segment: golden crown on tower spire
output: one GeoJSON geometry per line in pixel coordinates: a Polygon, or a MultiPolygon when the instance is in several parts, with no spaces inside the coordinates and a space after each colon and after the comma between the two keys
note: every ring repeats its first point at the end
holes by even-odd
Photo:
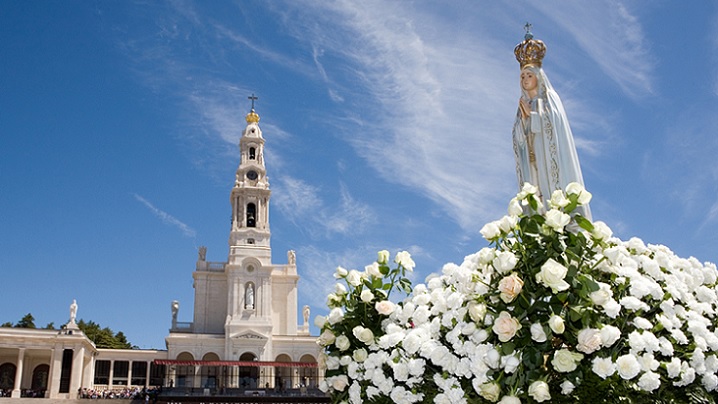
{"type": "Polygon", "coordinates": [[[546,46],[541,40],[535,39],[530,31],[531,27],[531,24],[527,23],[524,28],[526,29],[526,33],[524,37],[524,41],[521,42],[515,47],[514,52],[517,60],[520,64],[521,69],[527,66],[541,67],[542,61],[546,52],[546,46]]]}
{"type": "Polygon", "coordinates": [[[260,119],[259,115],[252,109],[249,114],[247,114],[245,118],[247,123],[249,124],[252,123],[258,123],[260,119]]]}
{"type": "Polygon", "coordinates": [[[250,99],[252,104],[250,113],[246,115],[246,122],[249,124],[254,123],[258,123],[260,119],[259,115],[255,112],[254,107],[254,102],[259,98],[253,93],[252,95],[247,98],[250,99]]]}

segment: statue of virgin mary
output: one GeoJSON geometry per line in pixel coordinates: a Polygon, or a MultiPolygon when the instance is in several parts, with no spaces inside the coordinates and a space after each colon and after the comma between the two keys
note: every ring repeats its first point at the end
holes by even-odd
{"type": "MultiPolygon", "coordinates": [[[[534,39],[527,23],[527,31],[524,41],[517,45],[514,52],[521,67],[520,81],[522,92],[513,131],[513,143],[519,188],[527,182],[537,187],[540,199],[545,203],[549,200],[555,190],[565,190],[567,185],[574,182],[584,185],[573,137],[565,111],[558,95],[551,85],[541,65],[546,49],[542,41],[534,39]]],[[[590,220],[591,216],[589,205],[577,207],[575,212],[590,220]]]]}

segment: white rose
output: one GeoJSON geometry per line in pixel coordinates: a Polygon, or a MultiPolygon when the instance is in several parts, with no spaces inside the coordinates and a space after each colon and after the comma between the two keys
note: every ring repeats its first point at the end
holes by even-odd
{"type": "Polygon", "coordinates": [[[365,289],[361,292],[360,297],[360,298],[364,303],[368,303],[371,302],[374,298],[374,294],[369,289],[365,289]]]}
{"type": "Polygon", "coordinates": [[[500,392],[500,387],[497,383],[493,382],[488,382],[480,385],[478,391],[479,395],[488,400],[492,402],[496,402],[499,398],[500,392]]]}
{"type": "Polygon", "coordinates": [[[612,318],[616,318],[620,312],[622,307],[619,303],[612,299],[610,301],[606,303],[603,307],[605,312],[608,317],[612,318]]]}
{"type": "Polygon", "coordinates": [[[341,297],[334,293],[329,293],[327,297],[327,305],[330,307],[334,307],[335,305],[335,303],[340,303],[342,299],[341,297]]]}
{"type": "Polygon", "coordinates": [[[515,272],[510,275],[502,278],[498,285],[498,289],[500,292],[500,298],[506,303],[510,303],[518,296],[522,289],[524,282],[515,272]]]}
{"type": "Polygon", "coordinates": [[[637,385],[638,383],[639,388],[645,391],[652,392],[660,387],[660,375],[654,372],[649,371],[644,373],[639,379],[637,385]]]}
{"type": "Polygon", "coordinates": [[[368,345],[374,340],[374,336],[373,332],[369,329],[362,326],[356,326],[352,331],[354,336],[362,342],[368,345]]]}
{"type": "Polygon", "coordinates": [[[592,371],[597,375],[603,379],[609,377],[615,373],[616,369],[616,365],[612,361],[610,357],[605,358],[599,357],[595,357],[592,361],[592,371]]]}
{"type": "Polygon", "coordinates": [[[548,322],[551,329],[555,334],[562,334],[565,330],[565,326],[564,321],[562,317],[556,315],[552,315],[549,320],[548,322]]]}
{"type": "Polygon", "coordinates": [[[518,218],[514,216],[504,216],[499,220],[497,224],[498,224],[499,228],[502,232],[507,233],[514,229],[516,226],[518,222],[518,218]]]}
{"type": "Polygon", "coordinates": [[[365,272],[369,275],[377,278],[381,278],[383,276],[382,275],[379,268],[379,264],[376,262],[369,265],[365,266],[365,272]]]}
{"type": "Polygon", "coordinates": [[[484,361],[489,367],[493,369],[497,369],[499,366],[501,357],[499,352],[494,348],[492,348],[487,352],[486,352],[484,357],[484,361]]]}
{"type": "Polygon", "coordinates": [[[375,303],[375,308],[378,313],[382,315],[390,315],[395,309],[395,304],[389,301],[386,300],[375,303]]]}
{"type": "Polygon", "coordinates": [[[395,257],[395,263],[399,264],[405,269],[410,272],[415,268],[415,263],[412,259],[410,254],[406,251],[400,251],[395,257]]]}
{"type": "Polygon", "coordinates": [[[543,381],[534,381],[529,387],[528,394],[538,402],[546,401],[551,399],[551,396],[549,392],[549,387],[547,383],[543,381]]]}
{"type": "Polygon", "coordinates": [[[346,277],[348,273],[348,271],[344,268],[340,266],[339,265],[336,269],[334,276],[337,279],[346,277]]]}
{"type": "Polygon", "coordinates": [[[513,318],[507,311],[502,311],[496,319],[493,324],[492,331],[497,334],[500,341],[502,342],[506,342],[512,339],[518,330],[522,327],[517,318],[513,318]]]}
{"type": "Polygon", "coordinates": [[[497,403],[500,404],[521,404],[521,400],[518,397],[514,396],[503,396],[501,400],[497,403]]]}
{"type": "Polygon", "coordinates": [[[346,278],[348,283],[353,286],[356,287],[360,285],[362,281],[361,273],[359,271],[355,270],[350,270],[346,278]]]}
{"type": "Polygon", "coordinates": [[[571,182],[573,183],[568,184],[566,188],[566,193],[569,195],[578,195],[578,203],[584,205],[589,203],[592,197],[591,193],[585,190],[585,188],[580,184],[576,182],[571,182]]]}
{"type": "Polygon", "coordinates": [[[613,345],[619,339],[621,335],[621,331],[616,326],[607,325],[600,329],[602,343],[604,347],[609,347],[613,345]]]}
{"type": "Polygon", "coordinates": [[[518,216],[522,214],[523,212],[523,207],[522,209],[520,202],[516,199],[518,198],[514,198],[510,201],[508,209],[508,214],[511,216],[518,216]]]}
{"type": "Polygon", "coordinates": [[[348,338],[344,335],[340,335],[340,336],[336,338],[335,345],[340,351],[344,351],[348,349],[350,346],[350,342],[348,338]]]}
{"type": "Polygon", "coordinates": [[[565,349],[560,349],[554,353],[554,356],[551,363],[556,371],[565,373],[570,372],[576,369],[583,356],[584,355],[565,349]]]}
{"type": "Polygon", "coordinates": [[[352,356],[355,362],[363,362],[367,359],[368,355],[368,353],[365,348],[361,348],[354,351],[352,356]]]}
{"type": "Polygon", "coordinates": [[[320,329],[322,329],[326,323],[326,317],[319,315],[315,316],[314,325],[320,329]]]}
{"type": "Polygon", "coordinates": [[[537,187],[527,182],[525,182],[522,187],[521,194],[527,195],[530,194],[536,194],[538,191],[537,187]]]}
{"type": "Polygon", "coordinates": [[[562,190],[555,190],[552,194],[549,203],[553,208],[562,208],[568,205],[570,202],[565,196],[562,190]]]}
{"type": "Polygon", "coordinates": [[[343,319],[344,314],[341,308],[335,308],[330,311],[330,312],[327,318],[327,320],[331,325],[335,324],[339,322],[343,319]]]}
{"type": "Polygon", "coordinates": [[[536,276],[536,281],[547,287],[551,288],[554,293],[568,289],[570,286],[564,279],[567,274],[568,270],[567,268],[551,258],[542,265],[540,272],[536,276]]]}
{"type": "Polygon", "coordinates": [[[577,338],[578,342],[576,349],[581,352],[589,354],[592,353],[601,348],[602,344],[601,334],[598,329],[586,328],[579,331],[577,338]]]}
{"type": "Polygon", "coordinates": [[[377,262],[380,264],[385,264],[388,262],[389,256],[390,255],[388,251],[387,250],[383,250],[378,252],[378,258],[377,262]]]}
{"type": "Polygon", "coordinates": [[[628,380],[632,379],[637,376],[641,369],[640,364],[635,356],[630,354],[626,354],[617,358],[616,363],[617,370],[619,374],[624,380],[628,380]]]}
{"type": "Polygon", "coordinates": [[[517,369],[520,364],[519,360],[515,355],[511,355],[501,357],[501,364],[506,374],[511,374],[517,369]]]}
{"type": "Polygon", "coordinates": [[[338,375],[340,376],[335,376],[330,378],[330,382],[333,389],[337,391],[343,391],[346,387],[348,384],[348,377],[345,375],[338,375]]]}
{"type": "Polygon", "coordinates": [[[592,292],[589,296],[593,303],[599,306],[603,306],[611,300],[612,296],[612,291],[609,284],[598,282],[599,290],[592,292]]]}
{"type": "Polygon", "coordinates": [[[347,289],[346,288],[343,284],[339,283],[336,283],[335,286],[335,294],[338,295],[342,295],[347,293],[347,289]]]}
{"type": "Polygon", "coordinates": [[[539,323],[533,323],[530,328],[531,336],[532,340],[539,343],[544,342],[547,340],[547,336],[544,330],[542,325],[539,323]]]}
{"type": "Polygon", "coordinates": [[[561,393],[565,395],[568,395],[572,393],[575,388],[575,385],[571,382],[567,380],[566,380],[560,384],[561,389],[561,393]]]}
{"type": "Polygon", "coordinates": [[[322,346],[327,346],[331,344],[335,341],[335,336],[332,331],[328,330],[324,330],[320,335],[317,340],[317,344],[321,345],[322,346]]]}
{"type": "Polygon", "coordinates": [[[482,235],[486,240],[490,241],[499,237],[501,233],[498,224],[495,222],[491,222],[484,225],[480,231],[482,235]]]}
{"type": "Polygon", "coordinates": [[[562,212],[556,209],[550,209],[545,215],[546,219],[545,223],[555,231],[561,233],[563,233],[565,226],[570,222],[571,218],[568,214],[562,212]]]}
{"type": "Polygon", "coordinates": [[[492,262],[493,265],[496,270],[501,273],[505,273],[515,268],[518,260],[514,253],[507,251],[497,251],[495,257],[492,262]]]}
{"type": "Polygon", "coordinates": [[[593,237],[599,240],[606,240],[612,236],[612,231],[608,225],[601,221],[598,221],[593,223],[594,228],[592,232],[593,237]]]}
{"type": "Polygon", "coordinates": [[[487,310],[486,305],[481,303],[471,302],[468,307],[469,314],[472,320],[477,323],[481,323],[484,319],[487,310]]]}
{"type": "Polygon", "coordinates": [[[494,259],[495,255],[495,251],[493,248],[487,247],[483,247],[478,253],[479,263],[482,264],[488,264],[494,259]]]}

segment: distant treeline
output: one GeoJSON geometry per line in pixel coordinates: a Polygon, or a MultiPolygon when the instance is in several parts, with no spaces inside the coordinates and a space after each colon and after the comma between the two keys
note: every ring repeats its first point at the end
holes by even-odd
{"type": "MultiPolygon", "coordinates": [[[[79,328],[90,340],[94,342],[97,348],[122,349],[137,349],[137,347],[132,345],[121,331],[115,333],[108,327],[103,328],[98,324],[92,321],[85,322],[82,318],[76,323],[79,328]]],[[[34,318],[30,312],[16,323],[8,322],[1,324],[0,327],[17,328],[43,329],[56,330],[54,322],[49,323],[44,327],[37,327],[34,322],[34,318]]]]}

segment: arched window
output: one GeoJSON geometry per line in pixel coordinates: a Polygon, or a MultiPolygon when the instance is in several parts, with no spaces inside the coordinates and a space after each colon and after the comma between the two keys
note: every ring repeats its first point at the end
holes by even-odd
{"type": "Polygon", "coordinates": [[[247,218],[247,227],[256,227],[256,205],[253,203],[249,203],[247,206],[246,212],[247,218]]]}
{"type": "Polygon", "coordinates": [[[256,158],[256,149],[254,147],[250,147],[249,150],[249,159],[251,160],[255,160],[256,158]]]}
{"type": "Polygon", "coordinates": [[[49,372],[49,365],[45,364],[42,364],[35,367],[33,371],[31,389],[36,392],[44,392],[47,388],[47,384],[49,372]]]}
{"type": "Polygon", "coordinates": [[[12,363],[5,363],[0,366],[0,389],[7,390],[11,390],[14,388],[14,384],[16,369],[16,365],[12,363]]]}
{"type": "MultiPolygon", "coordinates": [[[[245,389],[254,389],[258,388],[259,368],[254,366],[240,366],[239,371],[238,378],[239,376],[238,384],[240,388],[245,389]]],[[[249,362],[256,361],[257,357],[253,353],[249,352],[246,352],[239,356],[239,361],[245,362],[249,362]]]]}

